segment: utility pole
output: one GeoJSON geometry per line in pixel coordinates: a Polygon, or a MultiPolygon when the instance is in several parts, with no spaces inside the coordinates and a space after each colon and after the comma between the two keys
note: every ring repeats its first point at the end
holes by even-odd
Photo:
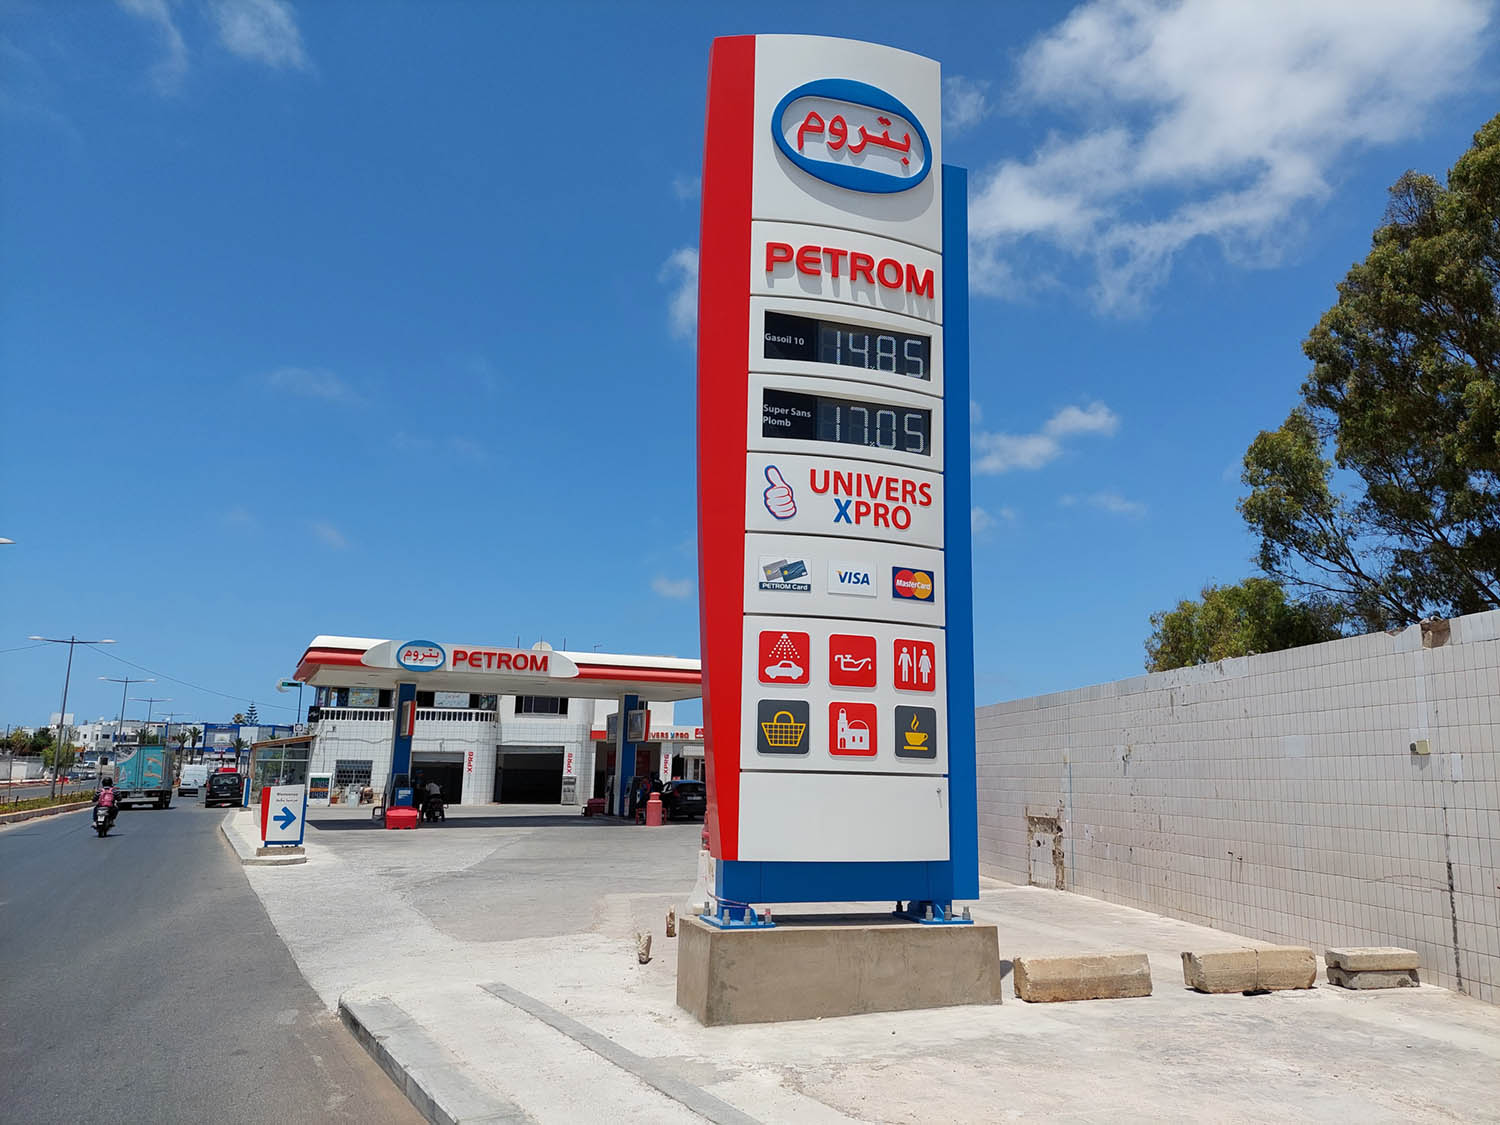
{"type": "Polygon", "coordinates": [[[62,746],[65,740],[66,720],[66,706],[70,682],[73,648],[78,645],[99,645],[116,643],[111,639],[89,640],[81,640],[73,635],[66,639],[31,635],[28,639],[41,642],[68,645],[68,658],[58,726],[59,730],[57,741],[54,746],[52,775],[50,793],[52,798],[56,798],[57,784],[62,746]]]}
{"type": "MultiPolygon", "coordinates": [[[[170,697],[132,697],[132,701],[144,702],[148,702],[148,714],[146,722],[146,729],[148,736],[150,732],[151,716],[155,702],[167,702],[172,701],[170,697]]],[[[166,737],[164,732],[163,745],[165,745],[166,737]]]]}
{"type": "Polygon", "coordinates": [[[112,744],[112,752],[115,762],[118,763],[118,746],[123,733],[123,722],[128,686],[132,683],[148,683],[155,682],[155,678],[136,678],[126,677],[120,678],[104,676],[99,676],[99,680],[113,683],[117,682],[122,684],[122,699],[117,726],[112,744]]]}
{"type": "MultiPolygon", "coordinates": [[[[172,720],[182,713],[176,712],[165,712],[163,745],[167,747],[170,754],[171,728],[172,720]]],[[[182,753],[182,748],[180,742],[177,751],[172,757],[174,778],[180,776],[182,753]]]]}

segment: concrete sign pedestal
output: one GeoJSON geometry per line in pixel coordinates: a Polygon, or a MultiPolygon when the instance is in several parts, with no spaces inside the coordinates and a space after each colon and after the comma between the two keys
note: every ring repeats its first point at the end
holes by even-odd
{"type": "Polygon", "coordinates": [[[930,926],[903,921],[817,916],[802,920],[778,915],[774,929],[722,929],[691,916],[680,921],[676,1002],[706,1026],[780,1021],[974,1004],[1001,1004],[1002,978],[996,925],[930,926]]]}

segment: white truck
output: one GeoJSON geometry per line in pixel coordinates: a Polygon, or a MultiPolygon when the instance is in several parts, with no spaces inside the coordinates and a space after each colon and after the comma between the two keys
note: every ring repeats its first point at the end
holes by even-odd
{"type": "Polygon", "coordinates": [[[178,796],[184,796],[190,794],[197,795],[206,782],[211,769],[211,765],[204,763],[183,765],[178,779],[178,796]]]}

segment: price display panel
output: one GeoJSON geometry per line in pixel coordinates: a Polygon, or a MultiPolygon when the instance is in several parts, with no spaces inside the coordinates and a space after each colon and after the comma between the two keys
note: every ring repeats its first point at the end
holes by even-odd
{"type": "Polygon", "coordinates": [[[927,456],[931,454],[931,410],[855,399],[766,388],[762,400],[762,437],[838,443],[927,456]]]}
{"type": "Polygon", "coordinates": [[[766,310],[764,329],[764,358],[827,364],[906,376],[920,380],[931,380],[932,336],[912,334],[837,321],[810,318],[766,310]]]}

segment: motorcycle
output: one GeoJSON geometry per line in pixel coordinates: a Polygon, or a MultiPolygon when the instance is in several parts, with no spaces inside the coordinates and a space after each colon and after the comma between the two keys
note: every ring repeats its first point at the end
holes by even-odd
{"type": "Polygon", "coordinates": [[[103,806],[96,806],[93,811],[93,826],[100,838],[105,837],[112,823],[113,815],[111,809],[103,806]]]}
{"type": "Polygon", "coordinates": [[[423,800],[422,811],[422,819],[429,822],[445,821],[445,806],[442,796],[438,794],[430,794],[423,800]]]}

